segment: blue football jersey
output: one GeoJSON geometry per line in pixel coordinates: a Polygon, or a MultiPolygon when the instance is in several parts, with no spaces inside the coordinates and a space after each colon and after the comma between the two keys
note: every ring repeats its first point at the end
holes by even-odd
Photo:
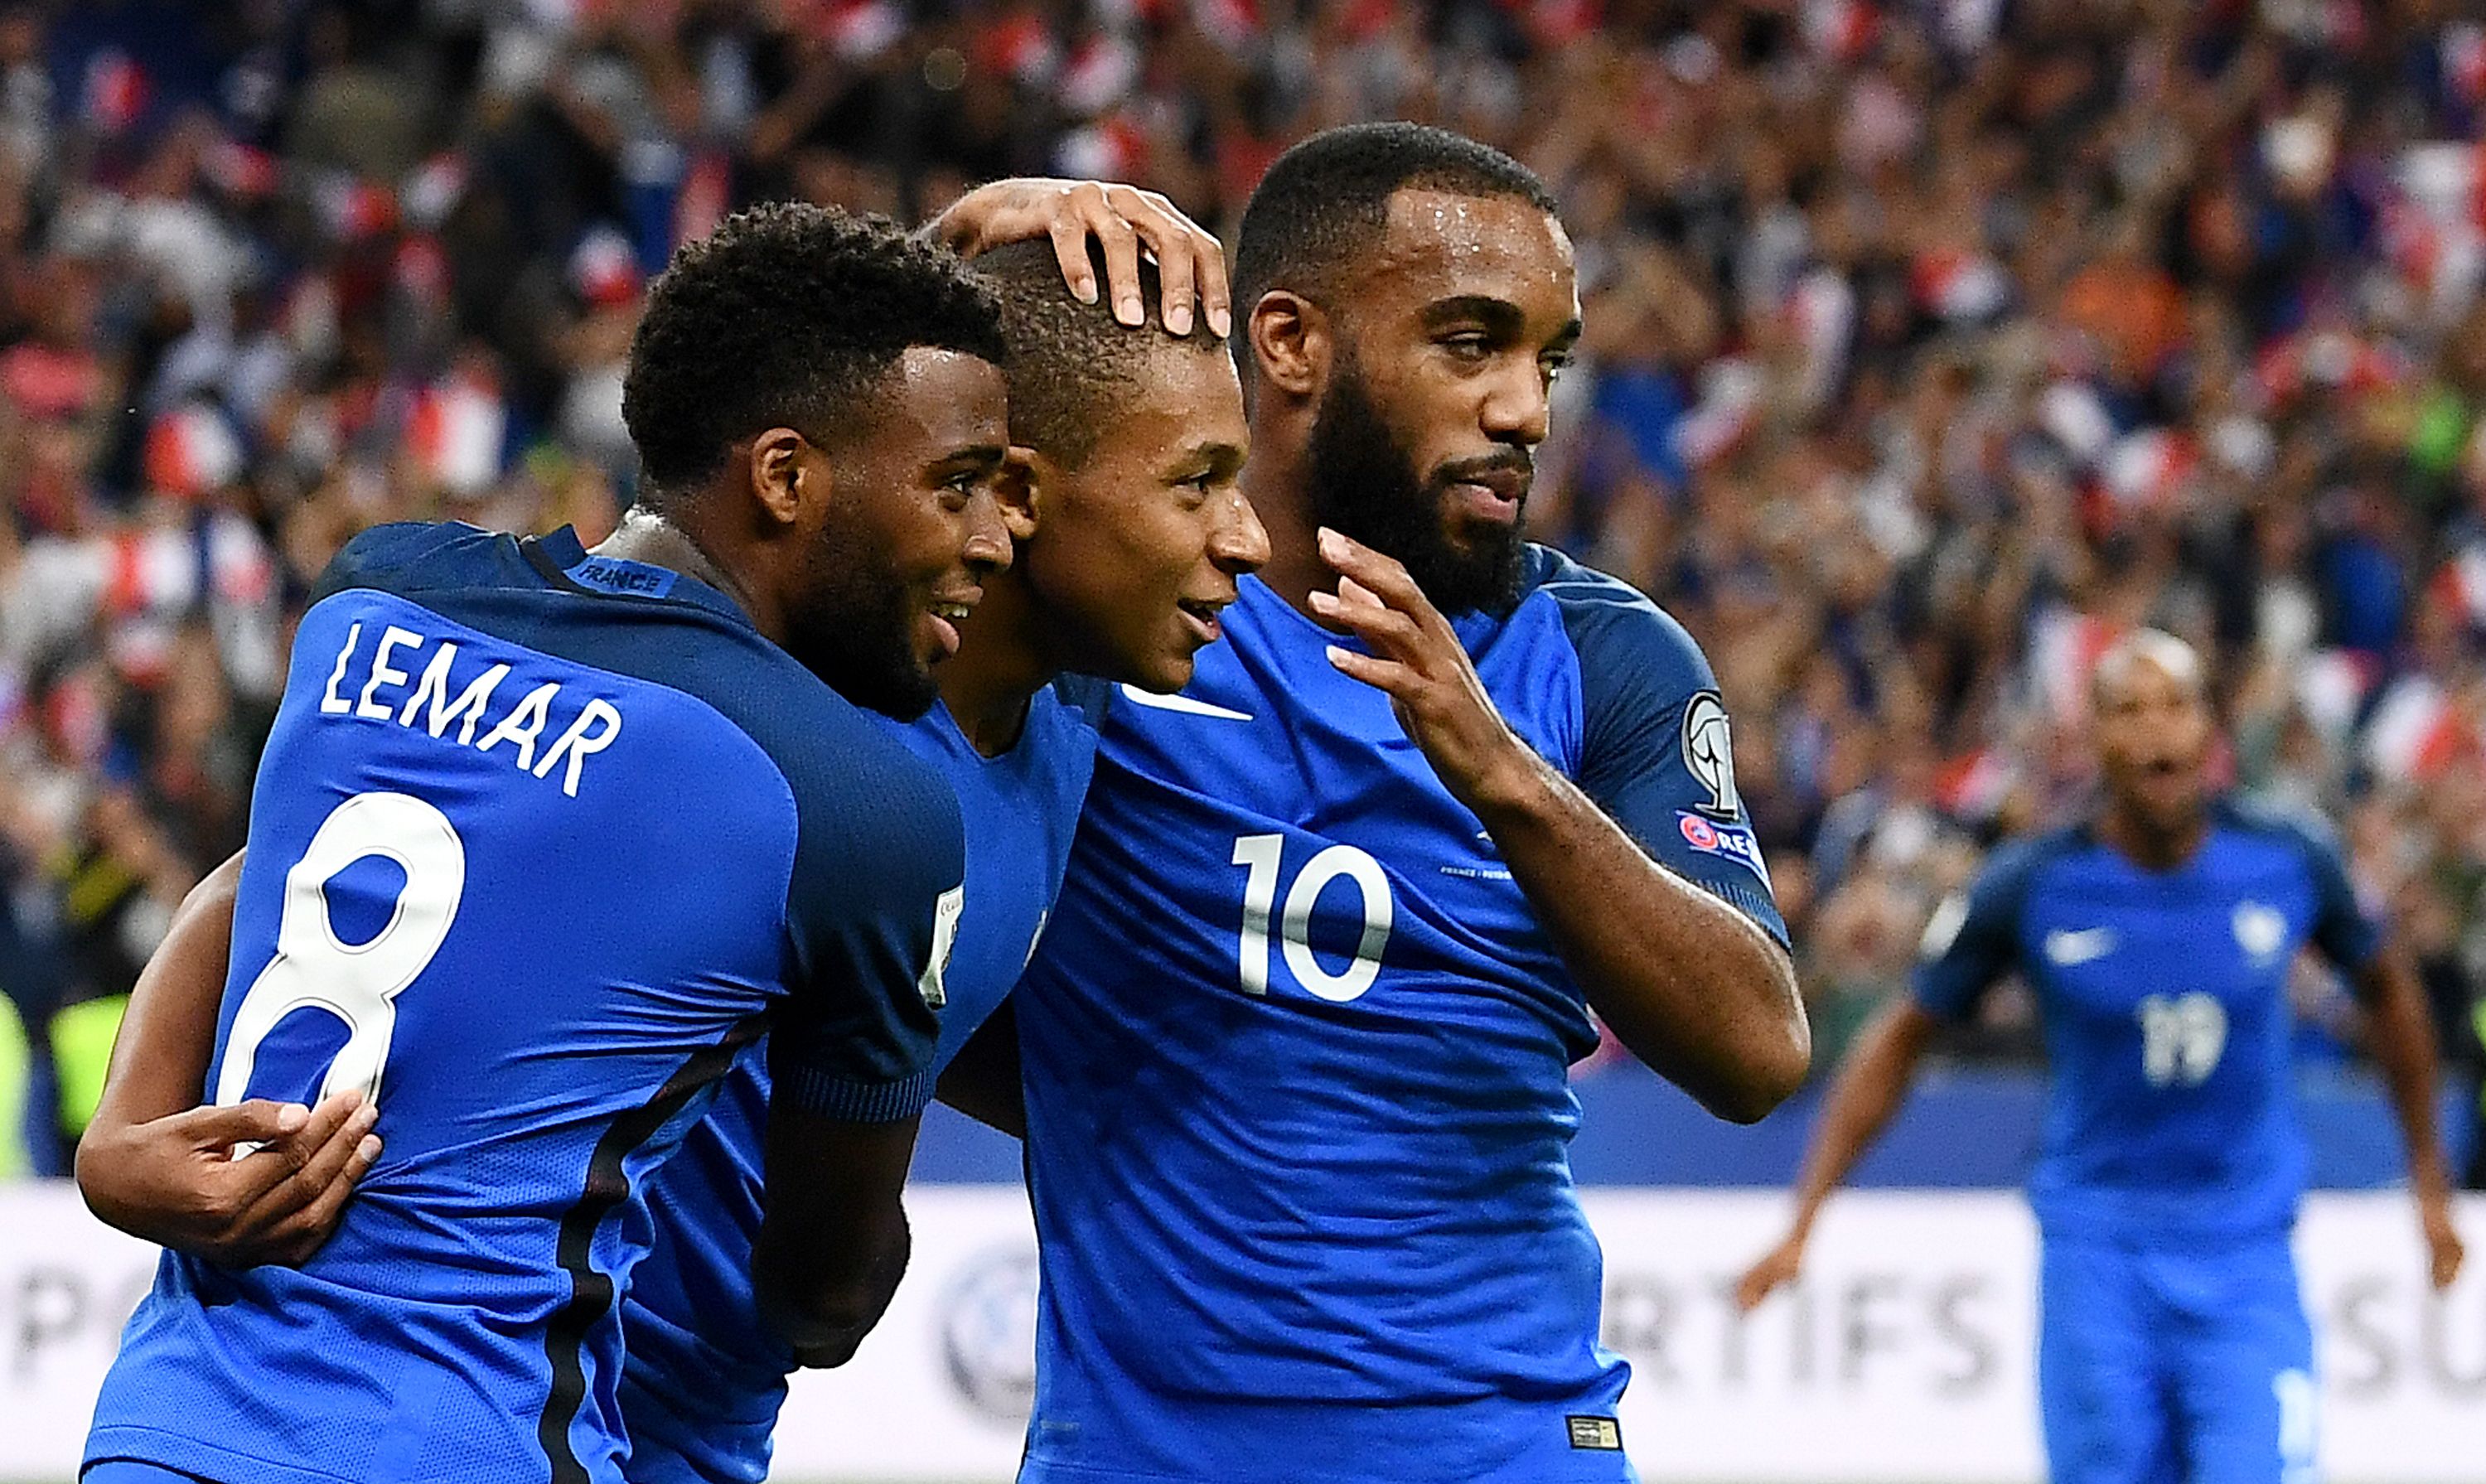
{"type": "Polygon", "coordinates": [[[395,526],[365,533],[341,554],[299,629],[284,700],[259,773],[208,1097],[217,1102],[363,1087],[376,1095],[385,1146],[331,1241],[306,1265],[232,1271],[172,1253],[129,1325],[97,1406],[87,1460],[136,1459],[224,1481],[608,1481],[620,1478],[618,1292],[649,1240],[641,1190],[740,1052],[768,1028],[779,1094],[825,1116],[877,1122],[913,1116],[929,1098],[941,985],[934,948],[939,903],[963,884],[963,825],[942,777],[758,633],[725,595],[670,570],[588,556],[568,533],[527,542],[457,526],[395,526]]]}
{"type": "Polygon", "coordinates": [[[2283,1230],[2292,1221],[2308,1161],[2292,1096],[2288,972],[2307,943],[2343,970],[2361,968],[2379,948],[2379,928],[2361,912],[2335,849],[2305,825],[2277,814],[2222,802],[2196,855],[2171,871],[2144,869],[2083,827],[2044,836],[2002,851],[1962,900],[1947,904],[1930,926],[1915,992],[1929,1011],[1964,1019],[1989,985],[2015,970],[2035,993],[2052,1076],[2042,1144],[2030,1185],[2030,1203],[2046,1232],[2139,1241],[2283,1230]]]}
{"type": "MultiPolygon", "coordinates": [[[[681,1150],[649,1183],[655,1243],[625,1296],[622,1409],[633,1447],[624,1471],[633,1484],[715,1484],[764,1479],[792,1356],[761,1324],[754,1307],[749,1265],[761,1216],[760,1149],[768,1083],[761,1058],[746,1052],[728,1078],[709,1115],[685,1136],[681,1150]]],[[[951,781],[965,821],[967,889],[947,969],[935,1068],[943,1067],[1008,994],[1036,947],[1062,877],[1095,758],[1096,734],[1085,708],[1063,698],[1094,694],[1095,682],[1066,679],[1036,694],[1018,743],[995,758],[977,754],[942,706],[910,727],[882,719],[895,736],[951,781]]]]}
{"type": "MultiPolygon", "coordinates": [[[[1117,693],[1105,722],[1095,780],[1052,925],[1017,995],[1041,1273],[1036,1407],[1022,1480],[1419,1481],[1626,1479],[1614,1412],[1628,1367],[1598,1344],[1602,1263],[1566,1163],[1579,1113],[1566,1068],[1597,1044],[1585,1001],[1478,819],[1446,790],[1380,692],[1337,673],[1324,654],[1340,638],[1250,579],[1185,694],[1117,693]]],[[[1658,860],[1736,905],[1783,943],[1765,870],[1734,788],[1726,717],[1705,660],[1678,625],[1626,585],[1532,546],[1526,597],[1505,619],[1471,615],[1456,625],[1490,694],[1517,732],[1616,816],[1658,860]]]]}

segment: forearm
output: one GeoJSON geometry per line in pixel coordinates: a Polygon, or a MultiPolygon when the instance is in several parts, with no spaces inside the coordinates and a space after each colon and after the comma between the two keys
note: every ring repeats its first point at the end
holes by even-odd
{"type": "Polygon", "coordinates": [[[1757,924],[1726,901],[1658,865],[1580,789],[1522,746],[1525,755],[1502,787],[1480,791],[1473,805],[1573,976],[1604,1021],[1628,1049],[1722,1116],[1741,1122],[1759,1118],[1801,1086],[1809,1063],[1809,1031],[1788,956],[1757,924]]]}
{"type": "Polygon", "coordinates": [[[1799,1241],[1808,1236],[1822,1205],[1882,1134],[1904,1100],[1933,1029],[1931,1018],[1910,1002],[1899,1002],[1879,1013],[1860,1038],[1857,1047],[1840,1067],[1821,1104],[1795,1189],[1797,1208],[1793,1225],[1799,1241]]]}
{"type": "Polygon", "coordinates": [[[2412,1185],[2421,1194],[2448,1192],[2449,1184],[2436,1123],[2437,1052],[2422,989],[2413,969],[2396,949],[2384,952],[2359,977],[2367,1006],[2371,1049],[2384,1077],[2406,1142],[2412,1185]]]}
{"type": "Polygon", "coordinates": [[[790,1107],[773,1106],[766,1139],[765,1215],[754,1255],[753,1276],[760,1311],[807,1367],[842,1365],[883,1314],[904,1271],[911,1240],[899,1195],[914,1147],[917,1119],[876,1125],[827,1119],[790,1107]]]}
{"type": "Polygon", "coordinates": [[[138,978],[115,1042],[99,1108],[89,1131],[130,1126],[188,1110],[200,1103],[212,1055],[215,1031],[229,963],[233,914],[243,857],[237,853],[198,884],[183,899],[164,939],[138,978]]]}
{"type": "Polygon", "coordinates": [[[815,1257],[796,1251],[803,1241],[778,1227],[765,1227],[754,1258],[755,1291],[761,1314],[805,1367],[835,1367],[846,1361],[884,1314],[901,1279],[911,1253],[911,1231],[900,1209],[867,1237],[845,1246],[843,1258],[824,1273],[815,1257]]]}

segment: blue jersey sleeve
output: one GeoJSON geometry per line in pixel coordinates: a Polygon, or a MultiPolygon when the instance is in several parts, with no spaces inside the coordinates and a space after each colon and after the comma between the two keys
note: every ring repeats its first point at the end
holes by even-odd
{"type": "Polygon", "coordinates": [[[1928,1012],[1947,1020],[1964,1020],[1973,1014],[1988,988],[2013,971],[2019,955],[2020,919],[2030,879],[2052,841],[2035,841],[2010,847],[1998,854],[1967,891],[1943,902],[1927,924],[1914,979],[1915,998],[1928,1012]]]}
{"type": "Polygon", "coordinates": [[[2320,816],[2262,803],[2237,801],[2224,806],[2230,820],[2243,827],[2281,838],[2300,855],[2310,882],[2314,904],[2307,938],[2326,958],[2342,973],[2352,973],[2367,965],[2382,948],[2383,928],[2359,903],[2337,839],[2320,816]]]}
{"type": "Polygon", "coordinates": [[[1565,562],[1543,586],[1559,605],[1579,663],[1583,728],[1576,783],[1659,863],[1736,906],[1784,948],[1790,939],[1774,898],[1767,867],[1735,786],[1727,715],[1706,658],[1678,623],[1637,591],[1616,579],[1565,562]]]}
{"type": "Polygon", "coordinates": [[[836,749],[808,747],[799,758],[779,758],[795,791],[800,829],[787,906],[789,996],[770,1038],[770,1066],[777,1096],[822,1116],[861,1122],[890,1122],[918,1115],[931,1098],[946,959],[964,901],[964,836],[955,797],[935,771],[889,738],[860,734],[836,749]]]}

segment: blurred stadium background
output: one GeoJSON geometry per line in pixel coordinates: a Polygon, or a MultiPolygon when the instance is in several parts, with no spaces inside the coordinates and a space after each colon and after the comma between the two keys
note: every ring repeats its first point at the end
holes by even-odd
{"type": "MultiPolygon", "coordinates": [[[[2088,785],[2079,706],[2085,663],[2118,631],[2151,620],[2217,654],[2226,773],[2238,787],[2320,809],[2347,835],[2360,889],[2415,945],[2439,1014],[2455,1143],[2474,1148],[2486,951],[2486,25],[2454,0],[81,0],[0,7],[0,1172],[55,1175],[92,1102],[120,1003],[182,892],[242,839],[253,763],[306,585],[344,538],[376,520],[442,516],[599,538],[631,490],[620,371],[644,286],[674,245],[744,202],[792,195],[915,219],[1004,173],[1106,176],[1149,185],[1224,230],[1276,152],[1317,126],[1376,116],[1435,121],[1508,149],[1555,184],[1578,247],[1588,327],[1529,513],[1539,536],[1640,585],[1707,646],[1737,722],[1738,768],[1800,947],[1822,1066],[1903,978],[1925,917],[1995,841],[2076,811],[2088,785]]],[[[2038,1096],[2027,1003],[2004,996],[1868,1174],[1877,1184],[2002,1187],[2015,1180],[2038,1096]]],[[[1586,1184],[1773,1186],[1788,1176],[1808,1105],[1747,1133],[1705,1123],[1635,1067],[1584,1068],[1586,1184]]],[[[2340,987],[2307,971],[2299,1034],[2325,1184],[2388,1185],[2399,1165],[2340,987]]],[[[1012,1155],[949,1123],[927,1135],[924,1173],[955,1184],[1016,1179],[1012,1155]]],[[[51,1321],[28,1276],[1,1310],[25,1376],[51,1321]]],[[[2453,1324],[2460,1395],[2486,1322],[2453,1324]]]]}

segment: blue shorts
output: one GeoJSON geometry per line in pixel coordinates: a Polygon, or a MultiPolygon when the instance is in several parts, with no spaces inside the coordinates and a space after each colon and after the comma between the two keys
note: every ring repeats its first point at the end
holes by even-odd
{"type": "Polygon", "coordinates": [[[2311,1335],[2287,1238],[2284,1234],[2231,1241],[2193,1241],[2180,1248],[2138,1247],[2101,1239],[2047,1237],[2042,1244],[2038,1384],[2045,1443],[2053,1484],[2316,1484],[2316,1394],[2311,1335]]]}

